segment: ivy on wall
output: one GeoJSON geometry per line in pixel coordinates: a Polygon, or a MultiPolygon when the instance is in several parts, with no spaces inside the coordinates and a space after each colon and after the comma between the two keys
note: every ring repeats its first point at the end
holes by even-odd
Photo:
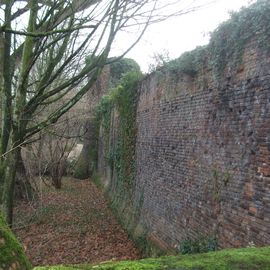
{"type": "Polygon", "coordinates": [[[131,191],[131,189],[135,174],[135,155],[136,133],[136,104],[138,84],[142,77],[142,74],[138,71],[133,71],[126,74],[121,80],[118,86],[110,90],[108,95],[103,96],[102,100],[96,109],[96,115],[97,131],[102,127],[103,133],[103,137],[105,148],[105,156],[107,164],[117,175],[117,186],[120,187],[120,186],[126,190],[131,191]],[[112,123],[114,120],[112,114],[114,109],[117,114],[118,121],[116,141],[110,143],[110,135],[112,131],[112,123]]]}

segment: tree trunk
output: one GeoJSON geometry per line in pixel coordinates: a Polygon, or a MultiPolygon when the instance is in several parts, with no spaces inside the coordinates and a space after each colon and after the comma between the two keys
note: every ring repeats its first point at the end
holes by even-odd
{"type": "Polygon", "coordinates": [[[62,177],[58,175],[55,175],[52,179],[53,185],[55,188],[56,189],[61,189],[62,185],[61,177],[62,179],[62,177]]]}
{"type": "MultiPolygon", "coordinates": [[[[10,54],[11,50],[11,34],[7,33],[0,32],[0,83],[1,105],[1,125],[0,148],[0,203],[1,205],[2,192],[4,187],[5,171],[5,160],[3,156],[7,150],[10,135],[11,127],[11,115],[12,97],[11,76],[12,78],[10,54]]],[[[11,28],[11,9],[13,4],[12,1],[8,1],[4,10],[5,14],[5,19],[6,27],[11,28]]]]}
{"type": "Polygon", "coordinates": [[[62,171],[61,160],[60,162],[56,162],[58,163],[52,165],[51,175],[52,181],[53,186],[57,189],[61,189],[62,185],[62,180],[63,172],[62,174],[63,169],[62,171]]]}
{"type": "Polygon", "coordinates": [[[18,162],[16,170],[15,192],[15,198],[19,199],[32,200],[35,194],[34,195],[35,192],[28,178],[23,160],[22,158],[21,151],[20,151],[18,159],[18,162]]]}
{"type": "Polygon", "coordinates": [[[13,151],[8,154],[8,157],[6,161],[5,168],[5,173],[3,190],[2,199],[2,212],[6,221],[9,225],[11,228],[12,224],[13,214],[14,191],[16,175],[16,168],[18,163],[20,150],[19,148],[15,148],[13,151]]]}
{"type": "MultiPolygon", "coordinates": [[[[16,169],[18,164],[20,152],[20,145],[24,140],[25,133],[28,117],[26,117],[25,108],[30,66],[32,65],[32,61],[34,42],[33,36],[26,36],[24,44],[21,62],[20,75],[18,80],[18,84],[16,92],[15,105],[12,113],[13,117],[12,128],[12,136],[10,141],[11,151],[6,156],[7,160],[3,161],[3,157],[0,163],[4,163],[3,171],[5,172],[2,176],[4,181],[2,199],[2,208],[3,214],[8,224],[12,227],[13,209],[14,193],[16,174],[16,169]]],[[[38,8],[38,3],[34,0],[29,1],[29,7],[30,11],[27,30],[28,32],[32,32],[35,30],[38,8]]],[[[8,140],[3,143],[2,142],[7,137],[3,136],[6,132],[2,129],[1,147],[1,154],[5,153],[3,147],[6,147],[10,138],[10,133],[8,133],[8,140]]],[[[11,93],[8,93],[10,81],[5,78],[5,69],[4,72],[4,91],[7,97],[11,97],[11,93]]],[[[5,123],[5,121],[12,121],[8,114],[4,120],[3,118],[2,128],[7,124],[8,128],[11,123],[5,123]]],[[[7,8],[5,16],[10,16],[11,8],[13,1],[7,1],[11,4],[7,8]]],[[[6,100],[4,108],[10,106],[6,100]]],[[[6,62],[7,53],[4,53],[4,59],[6,62]]],[[[11,109],[6,111],[11,114],[11,109]]],[[[6,73],[7,77],[11,75],[6,73]]]]}

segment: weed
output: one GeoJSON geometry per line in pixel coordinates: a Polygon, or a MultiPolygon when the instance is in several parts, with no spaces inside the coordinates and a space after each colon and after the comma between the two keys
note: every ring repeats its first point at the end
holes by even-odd
{"type": "Polygon", "coordinates": [[[218,247],[218,242],[216,236],[198,236],[194,238],[188,237],[181,242],[180,247],[180,251],[183,255],[184,254],[203,253],[211,251],[216,251],[218,247]]]}

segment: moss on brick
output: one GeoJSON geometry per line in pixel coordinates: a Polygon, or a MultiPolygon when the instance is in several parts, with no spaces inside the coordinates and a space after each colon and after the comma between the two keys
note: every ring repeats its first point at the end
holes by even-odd
{"type": "Polygon", "coordinates": [[[32,269],[32,267],[25,255],[22,247],[19,243],[15,236],[5,223],[3,218],[0,213],[0,269],[7,270],[5,269],[16,270],[25,270],[32,269]]]}
{"type": "Polygon", "coordinates": [[[38,267],[33,270],[90,270],[94,269],[99,270],[163,270],[172,270],[224,270],[270,270],[270,247],[266,247],[264,248],[229,249],[216,252],[211,252],[203,254],[191,255],[171,256],[133,261],[128,261],[104,263],[97,265],[88,265],[66,266],[38,267]]]}

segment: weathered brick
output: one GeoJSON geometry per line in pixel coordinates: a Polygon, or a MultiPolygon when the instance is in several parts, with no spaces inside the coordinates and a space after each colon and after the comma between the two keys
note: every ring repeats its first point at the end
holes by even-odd
{"type": "Polygon", "coordinates": [[[148,77],[143,83],[140,91],[137,112],[138,135],[137,140],[137,165],[136,188],[135,193],[139,194],[143,189],[145,194],[140,222],[145,225],[151,233],[154,227],[162,241],[168,241],[167,235],[170,235],[171,246],[187,236],[188,232],[212,234],[216,229],[221,247],[242,246],[252,241],[258,245],[270,244],[268,239],[270,234],[269,213],[266,209],[270,209],[269,197],[270,191],[270,180],[268,176],[270,171],[269,155],[270,113],[270,76],[261,70],[267,71],[269,67],[269,58],[265,59],[253,42],[246,50],[244,61],[241,70],[241,77],[236,74],[231,74],[230,85],[226,84],[226,73],[221,84],[222,91],[215,86],[211,80],[207,80],[207,89],[202,89],[198,82],[204,78],[210,78],[209,74],[200,74],[193,81],[184,74],[182,79],[175,80],[171,74],[165,74],[163,78],[157,78],[155,74],[148,77]],[[174,88],[178,90],[176,95],[164,94],[170,90],[168,86],[175,83],[174,88]],[[262,230],[268,237],[257,237],[262,230]],[[189,89],[194,89],[191,98],[189,89]],[[256,223],[260,224],[257,229],[256,223]]]}
{"type": "MultiPolygon", "coordinates": [[[[233,247],[246,246],[250,243],[257,245],[270,245],[270,239],[270,73],[270,53],[259,47],[255,40],[246,46],[240,68],[234,72],[227,67],[218,85],[214,79],[213,71],[209,63],[194,77],[184,74],[174,74],[167,71],[151,74],[143,81],[138,93],[137,113],[136,166],[136,174],[132,195],[133,204],[141,206],[139,218],[136,222],[143,226],[150,236],[163,246],[175,247],[188,236],[217,234],[220,247],[233,247]]],[[[111,175],[106,166],[101,129],[99,148],[99,170],[108,179],[111,175]]],[[[113,187],[117,187],[117,176],[113,175],[109,181],[113,187]]],[[[112,119],[117,122],[117,116],[112,119]]],[[[117,128],[117,123],[112,125],[117,128]]]]}

